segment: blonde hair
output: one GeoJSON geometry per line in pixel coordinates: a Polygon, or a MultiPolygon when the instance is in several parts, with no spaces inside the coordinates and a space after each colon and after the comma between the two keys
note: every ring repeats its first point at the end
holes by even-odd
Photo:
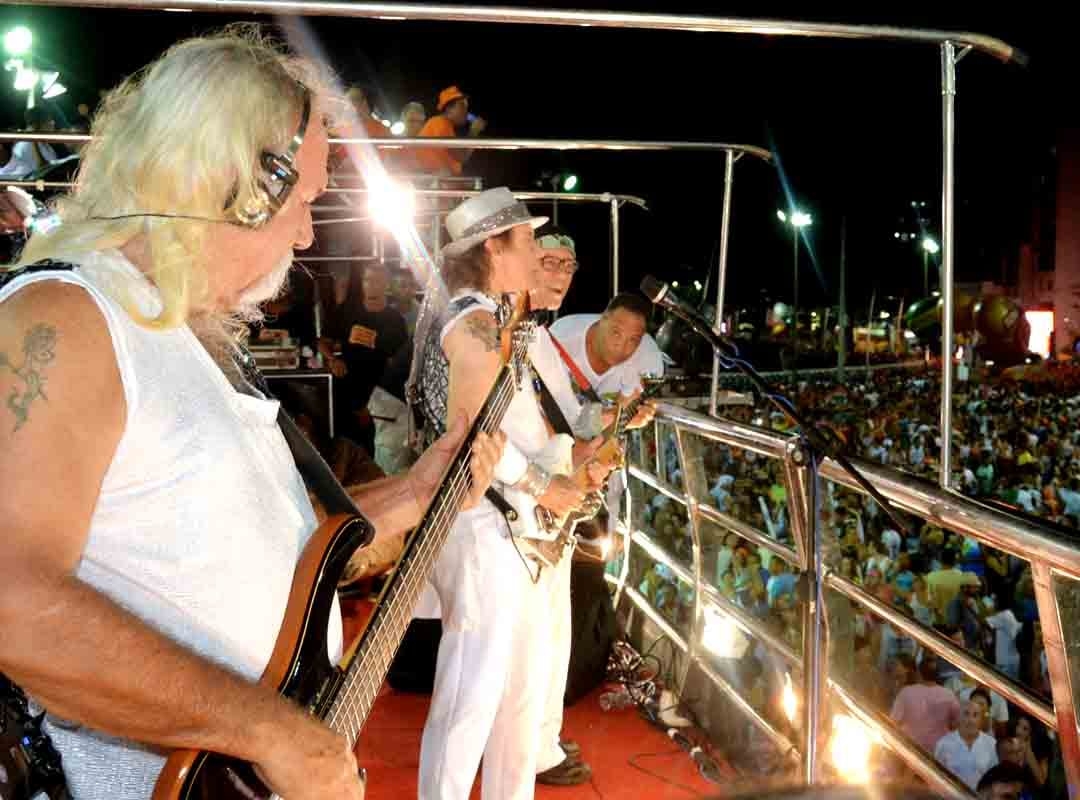
{"type": "Polygon", "coordinates": [[[311,62],[288,55],[252,24],[229,26],[217,34],[189,39],[173,46],[158,59],[109,93],[92,122],[92,140],[84,151],[73,191],[54,203],[61,224],[50,232],[33,234],[12,270],[46,259],[70,260],[86,253],[121,247],[139,235],[144,237],[149,260],[149,276],[160,294],[161,310],[155,318],[147,318],[128,297],[117,297],[137,322],[151,328],[172,328],[188,321],[192,311],[209,301],[209,272],[214,264],[204,248],[208,222],[147,216],[113,220],[103,218],[143,213],[184,215],[235,221],[237,209],[251,209],[263,200],[261,185],[266,176],[260,157],[264,151],[283,153],[296,130],[305,95],[311,94],[312,114],[332,112],[341,102],[331,90],[331,75],[311,62]]]}

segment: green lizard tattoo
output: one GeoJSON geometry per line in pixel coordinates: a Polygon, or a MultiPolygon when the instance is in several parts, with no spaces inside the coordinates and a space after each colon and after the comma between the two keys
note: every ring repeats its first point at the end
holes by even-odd
{"type": "Polygon", "coordinates": [[[18,431],[27,422],[30,405],[38,398],[48,399],[45,393],[45,378],[42,373],[43,368],[54,360],[57,335],[54,327],[40,322],[33,326],[24,338],[23,347],[24,358],[21,365],[16,366],[6,353],[0,352],[0,369],[5,368],[22,381],[24,387],[15,386],[7,398],[7,406],[14,413],[16,422],[14,431],[18,431]]]}

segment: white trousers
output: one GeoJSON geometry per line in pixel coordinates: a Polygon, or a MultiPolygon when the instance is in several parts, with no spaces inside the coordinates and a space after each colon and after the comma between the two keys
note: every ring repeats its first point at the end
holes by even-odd
{"type": "Polygon", "coordinates": [[[422,737],[419,773],[419,800],[467,800],[478,768],[483,758],[482,797],[486,800],[532,800],[534,793],[539,730],[550,662],[549,584],[553,576],[545,575],[534,585],[506,532],[506,524],[495,512],[460,515],[434,567],[430,582],[438,595],[443,627],[431,704],[422,737]]]}
{"type": "Polygon", "coordinates": [[[564,761],[566,756],[560,745],[560,735],[563,721],[564,699],[568,677],[572,632],[570,586],[572,559],[572,551],[568,550],[550,575],[549,602],[550,616],[550,648],[548,684],[545,693],[544,706],[536,768],[537,774],[552,768],[564,761]]]}

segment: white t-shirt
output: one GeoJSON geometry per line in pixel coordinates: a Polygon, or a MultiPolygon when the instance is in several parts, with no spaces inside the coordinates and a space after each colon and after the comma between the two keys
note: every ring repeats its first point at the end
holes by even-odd
{"type": "Polygon", "coordinates": [[[995,739],[987,734],[980,731],[971,748],[966,744],[958,732],[954,730],[942,737],[937,743],[934,750],[934,758],[973,791],[976,790],[978,782],[987,771],[998,763],[995,739]]]}
{"type": "Polygon", "coordinates": [[[902,545],[902,541],[899,533],[891,528],[882,532],[882,542],[887,549],[889,557],[894,560],[898,557],[902,545]]]}
{"type": "Polygon", "coordinates": [[[612,367],[602,374],[597,374],[590,365],[586,350],[586,337],[588,330],[601,318],[600,314],[580,314],[560,318],[551,327],[551,333],[569,354],[596,393],[602,397],[618,394],[629,395],[642,387],[641,378],[643,374],[658,377],[663,376],[664,366],[662,354],[654,339],[648,334],[644,335],[636,351],[627,361],[612,367]]]}
{"type": "Polygon", "coordinates": [[[986,618],[986,624],[995,630],[995,664],[1000,667],[1007,667],[1020,664],[1020,657],[1016,645],[1016,637],[1023,627],[1011,610],[1006,609],[986,618]]]}

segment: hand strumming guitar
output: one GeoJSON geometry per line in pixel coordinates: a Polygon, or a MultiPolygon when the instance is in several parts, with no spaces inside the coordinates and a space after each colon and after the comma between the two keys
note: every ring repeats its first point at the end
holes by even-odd
{"type": "Polygon", "coordinates": [[[563,517],[573,510],[581,506],[585,499],[586,492],[575,484],[569,477],[562,475],[554,475],[551,480],[544,494],[539,497],[537,502],[558,517],[563,517]]]}

